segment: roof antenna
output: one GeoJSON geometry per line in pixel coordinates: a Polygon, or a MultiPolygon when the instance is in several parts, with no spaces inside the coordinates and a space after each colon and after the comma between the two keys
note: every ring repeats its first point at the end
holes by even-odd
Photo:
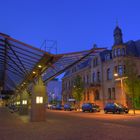
{"type": "Polygon", "coordinates": [[[116,26],[118,26],[118,18],[116,18],[116,26]]]}

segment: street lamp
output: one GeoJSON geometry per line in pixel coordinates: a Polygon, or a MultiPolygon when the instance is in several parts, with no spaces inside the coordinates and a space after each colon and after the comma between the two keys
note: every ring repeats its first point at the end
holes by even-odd
{"type": "Polygon", "coordinates": [[[124,90],[123,80],[127,79],[129,77],[122,77],[118,77],[118,73],[114,73],[114,77],[117,77],[115,80],[118,81],[122,82],[121,83],[121,92],[123,100],[122,103],[123,101],[123,105],[126,105],[125,99],[125,95],[124,90]]]}

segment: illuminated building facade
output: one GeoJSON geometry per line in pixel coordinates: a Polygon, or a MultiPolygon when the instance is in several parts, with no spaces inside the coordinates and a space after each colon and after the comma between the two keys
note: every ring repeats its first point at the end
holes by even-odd
{"type": "Polygon", "coordinates": [[[127,98],[125,92],[123,88],[123,76],[125,72],[126,67],[125,66],[124,61],[127,57],[131,62],[132,58],[136,63],[136,67],[138,70],[138,77],[140,74],[140,40],[134,41],[123,42],[122,33],[121,29],[117,26],[114,30],[114,43],[111,50],[106,49],[98,53],[91,57],[87,60],[76,65],[70,68],[65,74],[62,81],[62,83],[63,103],[68,102],[69,99],[73,98],[72,95],[72,89],[74,85],[74,80],[77,75],[80,75],[84,84],[83,101],[82,99],[81,104],[87,102],[95,103],[100,105],[103,108],[106,103],[109,102],[116,102],[127,105],[128,103],[126,99],[127,98]],[[113,75],[118,73],[118,77],[121,77],[122,79],[119,80],[113,75]]]}

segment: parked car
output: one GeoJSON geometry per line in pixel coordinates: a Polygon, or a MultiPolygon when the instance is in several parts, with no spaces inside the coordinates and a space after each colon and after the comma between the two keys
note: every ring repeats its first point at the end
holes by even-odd
{"type": "Polygon", "coordinates": [[[92,112],[100,112],[100,107],[97,105],[93,103],[84,103],[82,106],[82,110],[83,112],[87,111],[92,112]]]}
{"type": "Polygon", "coordinates": [[[115,113],[119,113],[119,114],[123,112],[124,113],[128,113],[129,111],[129,109],[127,107],[120,104],[114,103],[107,103],[104,109],[105,114],[106,113],[111,112],[114,114],[115,113]]]}
{"type": "Polygon", "coordinates": [[[52,105],[53,104],[46,104],[46,108],[50,109],[52,105]]]}
{"type": "Polygon", "coordinates": [[[55,110],[56,109],[56,105],[51,105],[49,109],[51,110],[55,110]]]}
{"type": "Polygon", "coordinates": [[[75,110],[77,109],[73,106],[69,104],[65,104],[64,107],[65,112],[66,110],[70,111],[75,110]]]}
{"type": "Polygon", "coordinates": [[[9,108],[11,113],[13,113],[19,111],[19,108],[18,107],[14,105],[10,105],[9,108]]]}
{"type": "Polygon", "coordinates": [[[63,110],[64,107],[60,104],[57,104],[55,109],[58,110],[63,110]]]}

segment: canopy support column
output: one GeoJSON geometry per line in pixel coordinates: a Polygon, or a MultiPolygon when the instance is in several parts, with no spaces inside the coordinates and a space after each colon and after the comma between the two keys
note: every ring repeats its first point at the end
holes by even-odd
{"type": "Polygon", "coordinates": [[[29,99],[27,91],[25,90],[20,96],[20,102],[19,115],[28,115],[29,111],[28,109],[29,99]]]}
{"type": "Polygon", "coordinates": [[[46,110],[45,106],[46,100],[46,89],[41,77],[41,75],[38,80],[33,86],[32,90],[31,105],[31,121],[35,122],[44,121],[46,120],[46,110]]]}

